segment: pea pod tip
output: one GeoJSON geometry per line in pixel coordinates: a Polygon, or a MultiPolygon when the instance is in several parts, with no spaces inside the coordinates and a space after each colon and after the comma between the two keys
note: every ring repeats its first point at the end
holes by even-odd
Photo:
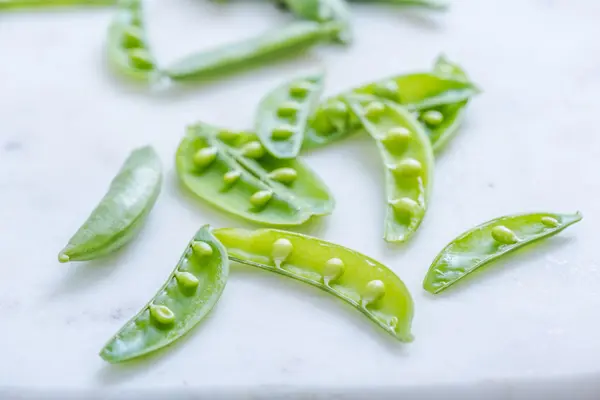
{"type": "Polygon", "coordinates": [[[61,251],[58,256],[58,261],[61,263],[66,263],[70,261],[70,257],[68,255],[61,251]]]}

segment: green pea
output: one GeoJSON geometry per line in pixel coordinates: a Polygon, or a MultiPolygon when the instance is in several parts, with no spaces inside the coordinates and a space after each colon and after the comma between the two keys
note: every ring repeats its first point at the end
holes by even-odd
{"type": "Polygon", "coordinates": [[[398,84],[395,80],[387,80],[389,81],[384,81],[375,85],[373,89],[373,93],[375,96],[394,101],[398,101],[398,95],[400,91],[398,84]]]}
{"type": "Polygon", "coordinates": [[[241,151],[242,155],[249,158],[255,159],[259,159],[265,155],[265,150],[261,143],[257,141],[253,141],[244,145],[241,151]]]}
{"type": "Polygon", "coordinates": [[[251,196],[249,200],[251,204],[257,208],[261,208],[265,206],[272,198],[274,193],[270,190],[262,190],[255,193],[251,196]]]}
{"type": "Polygon", "coordinates": [[[313,91],[318,87],[310,81],[306,80],[300,80],[293,83],[289,86],[289,94],[295,98],[304,99],[311,92],[313,91]]]}
{"type": "Polygon", "coordinates": [[[128,53],[130,62],[133,67],[142,70],[154,70],[154,62],[151,55],[148,51],[144,49],[137,48],[135,49],[131,49],[128,53]]]}
{"type": "Polygon", "coordinates": [[[175,276],[177,280],[177,282],[185,288],[188,289],[193,289],[197,288],[199,284],[199,280],[192,274],[188,272],[175,272],[175,276]]]}
{"type": "Polygon", "coordinates": [[[284,184],[290,184],[294,182],[298,178],[298,174],[296,170],[292,168],[286,167],[282,167],[284,168],[279,168],[270,172],[268,175],[269,178],[284,184]]]}
{"type": "Polygon", "coordinates": [[[207,257],[212,255],[213,253],[213,249],[209,243],[202,241],[197,241],[192,243],[192,247],[194,254],[195,254],[200,257],[207,257]]]}
{"type": "Polygon", "coordinates": [[[414,200],[407,197],[393,200],[390,203],[395,213],[398,217],[408,219],[415,215],[420,211],[420,207],[418,203],[414,200]]]}
{"type": "Polygon", "coordinates": [[[326,103],[324,107],[324,111],[328,117],[328,118],[333,119],[344,119],[348,118],[349,110],[347,104],[342,101],[334,100],[326,103]]]}
{"type": "Polygon", "coordinates": [[[553,228],[558,227],[560,224],[560,222],[555,218],[547,216],[541,218],[541,221],[545,226],[553,228]]]}
{"type": "Polygon", "coordinates": [[[443,122],[444,118],[443,114],[439,111],[435,110],[430,110],[425,112],[421,115],[421,119],[428,125],[433,126],[441,124],[443,122]]]}
{"type": "Polygon", "coordinates": [[[145,47],[144,40],[144,33],[142,29],[138,27],[134,26],[129,26],[123,30],[123,41],[122,43],[123,47],[128,49],[141,48],[145,47]]]}
{"type": "Polygon", "coordinates": [[[293,245],[289,240],[284,238],[280,238],[274,242],[272,251],[271,255],[274,261],[278,267],[289,257],[293,250],[293,245]]]}
{"type": "Polygon", "coordinates": [[[423,172],[423,166],[417,159],[408,158],[401,161],[395,165],[391,167],[392,172],[398,177],[403,178],[414,178],[420,176],[423,172]]]}
{"type": "Polygon", "coordinates": [[[511,230],[505,226],[500,225],[494,227],[491,231],[492,237],[497,241],[503,244],[516,244],[519,240],[515,233],[511,230]]]}
{"type": "Polygon", "coordinates": [[[150,305],[149,308],[150,314],[157,323],[161,325],[172,325],[175,321],[175,315],[171,309],[166,306],[162,305],[150,305]]]}
{"type": "Polygon", "coordinates": [[[410,131],[406,128],[402,127],[393,127],[388,130],[385,135],[381,140],[381,142],[389,152],[398,153],[402,152],[407,149],[408,144],[411,139],[411,135],[410,131]]]}
{"type": "Polygon", "coordinates": [[[385,106],[383,103],[376,101],[372,101],[366,105],[364,109],[363,114],[366,118],[370,120],[374,120],[374,121],[379,119],[385,111],[385,106]]]}
{"type": "Polygon", "coordinates": [[[290,101],[282,103],[278,108],[277,111],[277,115],[284,118],[289,117],[296,117],[299,111],[300,105],[295,102],[290,101]]]}
{"type": "Polygon", "coordinates": [[[293,136],[295,132],[293,127],[292,127],[288,125],[280,125],[282,126],[275,127],[272,132],[270,137],[274,140],[286,140],[293,136]]]}
{"type": "Polygon", "coordinates": [[[218,139],[221,140],[226,143],[232,143],[236,141],[240,136],[240,132],[226,129],[220,129],[218,133],[218,139]]]}
{"type": "Polygon", "coordinates": [[[194,162],[196,166],[202,169],[207,167],[213,163],[216,159],[218,154],[218,149],[215,147],[206,147],[197,151],[194,156],[194,162]]]}
{"type": "Polygon", "coordinates": [[[362,299],[364,305],[368,305],[376,302],[383,298],[385,294],[385,284],[380,280],[373,280],[369,281],[365,288],[365,290],[362,299]]]}
{"type": "Polygon", "coordinates": [[[338,258],[332,258],[326,261],[323,274],[325,284],[328,284],[338,279],[343,275],[345,268],[344,262],[338,258]]]}
{"type": "Polygon", "coordinates": [[[236,170],[232,170],[224,174],[223,179],[224,183],[229,186],[233,185],[236,182],[240,179],[241,175],[241,171],[236,170]]]}

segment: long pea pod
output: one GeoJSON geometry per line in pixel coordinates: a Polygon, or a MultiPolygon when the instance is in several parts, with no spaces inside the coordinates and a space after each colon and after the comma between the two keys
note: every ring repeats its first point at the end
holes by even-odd
{"type": "Polygon", "coordinates": [[[105,6],[111,6],[117,4],[118,0],[0,0],[0,11],[30,8],[32,9],[37,8],[57,7],[80,6],[100,7],[105,6]]]}
{"type": "Polygon", "coordinates": [[[412,342],[411,326],[413,317],[413,303],[410,293],[400,278],[392,271],[382,264],[373,259],[355,251],[329,242],[297,233],[268,229],[252,231],[241,229],[215,229],[214,234],[226,247],[230,260],[274,272],[314,286],[329,293],[351,305],[374,322],[381,328],[400,341],[412,342]]]}
{"type": "Polygon", "coordinates": [[[316,107],[323,88],[323,75],[319,73],[296,78],[277,87],[266,94],[258,105],[255,120],[255,130],[260,140],[270,154],[277,158],[284,159],[296,158],[300,150],[309,117],[316,107]]]}
{"type": "Polygon", "coordinates": [[[582,215],[578,212],[574,214],[541,213],[519,214],[501,217],[486,222],[462,234],[450,242],[437,256],[430,267],[423,283],[423,288],[430,293],[437,294],[447,289],[476,270],[503,257],[507,254],[541,240],[557,234],[568,227],[582,220],[582,215]]]}
{"type": "Polygon", "coordinates": [[[294,55],[320,42],[326,42],[335,37],[342,27],[338,22],[319,23],[310,21],[298,21],[290,24],[285,27],[274,30],[249,39],[207,50],[185,57],[165,69],[165,74],[173,80],[189,80],[206,78],[235,71],[239,69],[246,68],[255,63],[263,63],[278,57],[289,55],[294,55]]]}
{"type": "Polygon", "coordinates": [[[389,101],[379,101],[377,97],[367,96],[348,96],[346,100],[364,128],[376,142],[386,170],[386,184],[387,210],[384,234],[384,239],[389,242],[405,242],[415,233],[424,218],[431,191],[433,176],[434,157],[430,142],[419,124],[407,110],[389,101]]]}
{"type": "Polygon", "coordinates": [[[229,262],[225,248],[214,236],[209,226],[204,226],[195,235],[187,246],[175,268],[164,284],[147,304],[112,337],[101,350],[100,355],[103,359],[111,363],[117,363],[133,359],[150,353],[167,346],[185,335],[209,313],[218,301],[225,287],[229,272],[229,262]]]}
{"type": "Polygon", "coordinates": [[[106,44],[109,62],[116,71],[129,77],[138,80],[145,81],[150,79],[157,71],[156,62],[149,48],[148,41],[146,36],[144,20],[141,0],[119,0],[116,14],[109,26],[107,44],[106,44]]]}
{"type": "Polygon", "coordinates": [[[153,207],[160,191],[162,179],[162,168],[158,156],[152,148],[148,146],[134,150],[127,159],[111,183],[108,191],[85,222],[71,238],[66,246],[59,254],[58,258],[60,262],[81,261],[99,258],[116,251],[132,240],[141,228],[147,216],[153,207]]]}

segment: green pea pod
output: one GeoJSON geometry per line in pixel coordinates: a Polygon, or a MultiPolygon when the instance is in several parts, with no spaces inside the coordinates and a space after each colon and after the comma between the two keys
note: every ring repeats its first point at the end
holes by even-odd
{"type": "Polygon", "coordinates": [[[424,217],[430,195],[433,177],[434,157],[430,142],[422,128],[409,111],[389,101],[379,101],[376,97],[354,96],[348,96],[347,100],[353,112],[358,118],[364,128],[376,142],[386,169],[386,189],[388,208],[386,218],[384,239],[389,242],[405,242],[416,232],[424,217]]]}
{"type": "Polygon", "coordinates": [[[162,168],[158,156],[152,148],[148,146],[134,150],[127,159],[118,173],[111,183],[109,190],[85,222],[69,241],[65,248],[60,252],[58,258],[60,262],[81,261],[99,258],[116,251],[132,240],[141,228],[147,216],[153,207],[160,191],[162,179],[162,168]]]}
{"type": "Polygon", "coordinates": [[[328,20],[327,10],[323,6],[323,0],[282,0],[281,3],[294,14],[301,18],[315,21],[320,22],[328,20]]]}
{"type": "Polygon", "coordinates": [[[349,6],[346,0],[321,0],[323,12],[322,12],[328,20],[339,22],[342,27],[337,37],[340,42],[348,44],[353,40],[353,36],[349,6]]]}
{"type": "Polygon", "coordinates": [[[108,6],[117,4],[118,0],[0,0],[0,10],[9,10],[25,8],[37,8],[54,7],[77,6],[108,6]]]}
{"type": "Polygon", "coordinates": [[[412,6],[425,8],[435,10],[439,10],[441,11],[449,9],[449,5],[447,1],[435,0],[346,0],[352,2],[374,3],[376,2],[384,4],[389,4],[401,6],[412,6]]]}
{"type": "Polygon", "coordinates": [[[200,52],[186,57],[167,68],[165,74],[175,80],[201,79],[247,67],[251,64],[266,62],[274,58],[289,55],[293,55],[322,41],[328,41],[335,37],[342,27],[338,22],[332,22],[321,24],[309,21],[296,21],[285,27],[237,43],[229,44],[213,49],[200,52]]]}
{"type": "Polygon", "coordinates": [[[431,265],[423,283],[424,290],[434,294],[442,292],[476,270],[500,258],[509,253],[538,241],[557,234],[568,227],[582,220],[582,215],[578,212],[573,214],[538,213],[522,214],[500,217],[484,223],[460,235],[451,242],[440,252],[431,265]]]}
{"type": "MultiPolygon", "coordinates": [[[[304,224],[313,214],[287,192],[276,192],[267,184],[251,173],[224,149],[223,144],[213,136],[201,134],[198,130],[198,126],[190,126],[177,151],[176,160],[177,173],[182,185],[197,197],[222,210],[250,221],[258,223],[276,226],[288,226],[304,224]]],[[[244,150],[248,157],[262,157],[265,152],[259,142],[254,142],[259,146],[247,145],[244,150]]]]}
{"type": "Polygon", "coordinates": [[[255,121],[256,132],[260,140],[270,154],[277,158],[284,159],[295,158],[300,151],[309,116],[317,106],[323,87],[323,74],[315,74],[297,78],[281,85],[268,93],[261,101],[257,109],[255,121]]]}
{"type": "Polygon", "coordinates": [[[413,303],[410,293],[400,278],[392,271],[382,264],[373,259],[355,251],[323,240],[296,233],[267,229],[252,231],[241,229],[215,229],[214,234],[227,249],[230,260],[280,274],[314,286],[331,294],[351,305],[397,339],[406,342],[412,342],[411,326],[413,317],[413,303]]]}
{"type": "Polygon", "coordinates": [[[150,79],[157,71],[156,63],[148,45],[143,17],[142,3],[141,0],[120,0],[117,13],[109,27],[107,45],[108,58],[111,65],[117,72],[134,79],[145,81],[150,79]]]}
{"type": "Polygon", "coordinates": [[[163,348],[179,339],[200,322],[212,309],[219,299],[225,287],[229,272],[229,262],[225,248],[212,234],[211,229],[208,225],[201,228],[187,246],[177,265],[164,284],[150,301],[109,340],[101,351],[99,356],[111,363],[118,363],[139,357],[163,348]]]}

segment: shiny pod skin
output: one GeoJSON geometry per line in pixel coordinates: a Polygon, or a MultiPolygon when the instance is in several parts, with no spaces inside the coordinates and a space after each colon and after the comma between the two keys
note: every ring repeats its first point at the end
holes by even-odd
{"type": "Polygon", "coordinates": [[[405,242],[416,232],[425,215],[431,191],[433,177],[434,157],[430,142],[420,125],[408,110],[389,101],[380,101],[374,96],[348,96],[346,100],[363,127],[376,142],[386,171],[386,186],[387,206],[384,239],[389,242],[405,242]]]}
{"type": "Polygon", "coordinates": [[[373,259],[355,251],[329,242],[297,233],[268,229],[262,229],[253,231],[233,228],[215,229],[214,234],[227,249],[230,260],[274,272],[309,284],[327,292],[351,305],[374,322],[381,328],[400,341],[412,342],[411,326],[413,317],[413,301],[408,290],[400,278],[392,271],[382,264],[373,259]]]}
{"type": "Polygon", "coordinates": [[[582,219],[582,215],[578,212],[573,214],[540,213],[522,214],[500,217],[484,223],[460,235],[451,242],[440,252],[431,265],[423,283],[423,288],[427,291],[434,294],[444,291],[474,271],[500,258],[509,253],[543,239],[553,236],[582,219]]]}
{"type": "Polygon", "coordinates": [[[131,153],[111,183],[108,191],[84,223],[69,241],[58,257],[60,262],[79,261],[95,259],[107,255],[116,251],[132,240],[141,228],[147,216],[152,209],[160,192],[162,179],[162,167],[158,156],[152,147],[147,146],[135,150],[131,153]]]}
{"type": "Polygon", "coordinates": [[[195,326],[208,314],[218,301],[225,287],[229,272],[229,263],[226,251],[219,241],[215,239],[209,226],[204,226],[196,234],[187,246],[177,265],[164,284],[150,301],[109,340],[99,354],[106,362],[115,363],[127,361],[150,353],[165,347],[174,342],[190,331],[195,326]]]}

